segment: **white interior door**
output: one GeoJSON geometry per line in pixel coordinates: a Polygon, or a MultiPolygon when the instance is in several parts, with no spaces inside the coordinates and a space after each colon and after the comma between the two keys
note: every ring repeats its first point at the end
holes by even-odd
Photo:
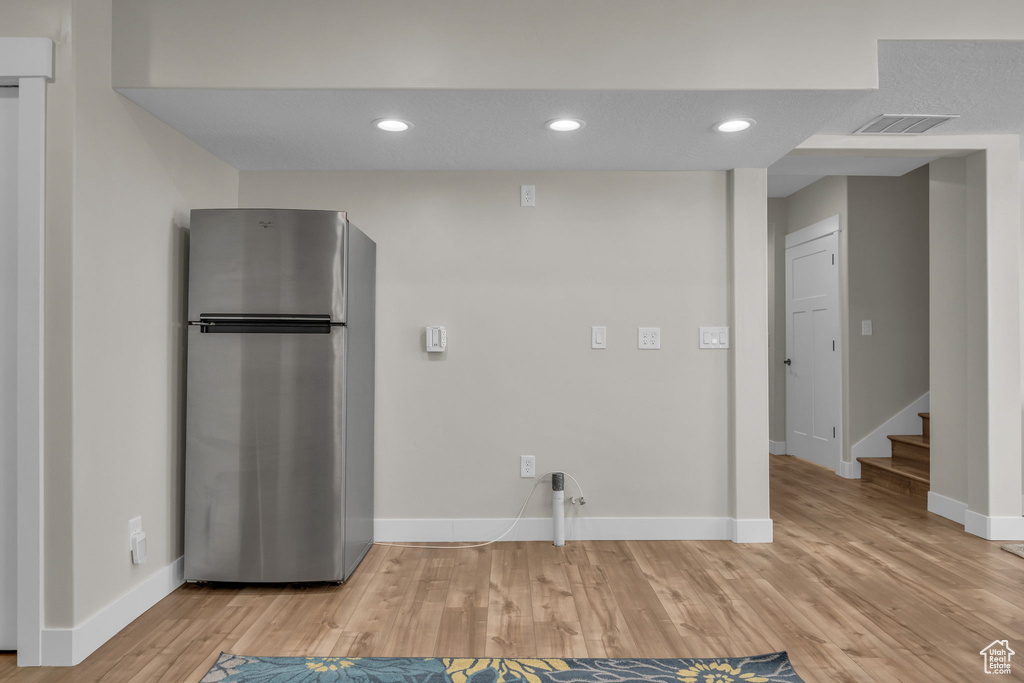
{"type": "Polygon", "coordinates": [[[17,272],[17,137],[18,109],[17,88],[0,88],[0,650],[16,650],[16,572],[17,566],[16,543],[16,386],[16,331],[17,305],[16,294],[17,272]]]}
{"type": "Polygon", "coordinates": [[[838,469],[841,456],[841,371],[838,238],[839,216],[835,216],[786,236],[786,271],[787,453],[833,469],[838,469]]]}

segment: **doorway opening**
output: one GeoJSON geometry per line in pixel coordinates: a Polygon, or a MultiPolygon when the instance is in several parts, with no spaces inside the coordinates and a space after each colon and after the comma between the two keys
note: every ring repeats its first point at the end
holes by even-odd
{"type": "MultiPolygon", "coordinates": [[[[797,456],[824,466],[847,478],[861,478],[862,459],[892,463],[891,436],[921,435],[921,412],[927,412],[930,386],[929,281],[929,156],[878,162],[879,175],[827,175],[783,198],[770,199],[769,220],[774,239],[776,269],[774,326],[777,339],[773,351],[772,452],[797,456]]],[[[915,491],[923,508],[926,503],[927,487],[915,491]]]]}

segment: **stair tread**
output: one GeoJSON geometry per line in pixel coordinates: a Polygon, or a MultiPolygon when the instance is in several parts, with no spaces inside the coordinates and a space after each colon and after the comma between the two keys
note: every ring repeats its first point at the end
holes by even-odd
{"type": "Polygon", "coordinates": [[[891,458],[886,457],[876,458],[860,457],[856,459],[863,465],[884,470],[905,478],[928,484],[929,482],[929,476],[927,472],[922,469],[900,465],[894,465],[891,458]]]}
{"type": "Polygon", "coordinates": [[[921,447],[921,448],[930,449],[930,440],[922,435],[890,435],[886,437],[890,440],[909,444],[921,447]]]}

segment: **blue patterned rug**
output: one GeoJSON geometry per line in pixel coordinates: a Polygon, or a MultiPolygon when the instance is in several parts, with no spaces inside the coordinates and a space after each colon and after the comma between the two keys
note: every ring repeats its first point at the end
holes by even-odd
{"type": "Polygon", "coordinates": [[[200,683],[331,683],[343,681],[349,683],[671,683],[803,683],[792,667],[785,651],[760,656],[737,658],[677,659],[557,659],[395,658],[297,657],[250,657],[223,653],[200,683]]]}

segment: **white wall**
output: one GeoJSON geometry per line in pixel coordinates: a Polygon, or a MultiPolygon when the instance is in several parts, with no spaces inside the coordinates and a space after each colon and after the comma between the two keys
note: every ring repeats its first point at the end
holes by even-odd
{"type": "Polygon", "coordinates": [[[967,355],[967,235],[963,228],[965,222],[966,161],[964,157],[943,158],[929,164],[930,206],[930,278],[931,304],[930,329],[932,362],[930,375],[931,391],[931,440],[930,459],[931,467],[930,490],[955,501],[968,502],[968,480],[967,455],[973,451],[968,442],[968,403],[967,366],[961,359],[967,355]]]}
{"type": "Polygon", "coordinates": [[[769,198],[767,205],[768,227],[769,283],[768,287],[769,361],[769,439],[780,443],[786,440],[786,413],[785,332],[785,236],[788,231],[788,200],[781,198],[769,198]]]}
{"type": "Polygon", "coordinates": [[[47,86],[46,297],[45,589],[45,626],[59,629],[79,626],[173,562],[181,553],[181,411],[183,275],[188,208],[204,206],[233,206],[237,198],[237,172],[111,90],[111,3],[97,0],[42,0],[0,6],[0,33],[7,36],[45,36],[55,41],[54,79],[47,86]],[[133,567],[127,548],[127,519],[142,514],[150,545],[147,565],[133,567]],[[115,322],[130,314],[139,322],[129,334],[117,334],[115,322]]]}
{"type": "Polygon", "coordinates": [[[72,261],[72,386],[73,437],[72,504],[73,612],[55,616],[77,625],[177,559],[182,554],[184,293],[188,214],[190,208],[235,205],[238,172],[111,90],[111,0],[81,0],[73,6],[75,113],[72,261]],[[145,565],[132,566],[128,550],[127,521],[140,514],[147,534],[149,559],[145,565]]]}
{"type": "Polygon", "coordinates": [[[849,442],[855,444],[929,391],[929,200],[928,171],[927,166],[900,177],[848,177],[848,263],[849,319],[847,342],[849,358],[849,442]],[[872,320],[872,336],[861,334],[861,320],[872,320]]]}
{"type": "MultiPolygon", "coordinates": [[[[533,482],[518,478],[519,454],[536,454],[538,471],[561,468],[579,477],[589,501],[583,512],[592,517],[728,517],[728,354],[696,348],[698,325],[727,325],[726,173],[554,172],[355,172],[241,173],[239,205],[342,209],[378,243],[376,517],[381,518],[489,518],[513,516],[533,482]],[[447,325],[449,346],[445,356],[428,356],[422,349],[422,327],[429,324],[447,325]],[[662,350],[638,351],[637,326],[661,326],[662,350]],[[608,327],[608,349],[590,349],[590,326],[608,327]],[[519,184],[537,186],[537,207],[519,207],[519,184]]],[[[548,515],[548,505],[539,496],[525,514],[548,515]]]]}
{"type": "Polygon", "coordinates": [[[1015,0],[976,0],[968,7],[960,0],[865,0],[855,3],[630,0],[520,0],[505,3],[474,0],[295,0],[285,3],[272,0],[118,0],[116,4],[117,54],[114,84],[120,87],[245,87],[561,89],[868,89],[877,86],[876,41],[879,37],[1006,39],[1024,39],[1024,7],[1015,0]]]}
{"type": "Polygon", "coordinates": [[[16,324],[17,302],[16,294],[17,276],[17,158],[18,104],[17,89],[0,87],[0,322],[0,427],[0,650],[15,649],[16,641],[16,435],[16,324]]]}

